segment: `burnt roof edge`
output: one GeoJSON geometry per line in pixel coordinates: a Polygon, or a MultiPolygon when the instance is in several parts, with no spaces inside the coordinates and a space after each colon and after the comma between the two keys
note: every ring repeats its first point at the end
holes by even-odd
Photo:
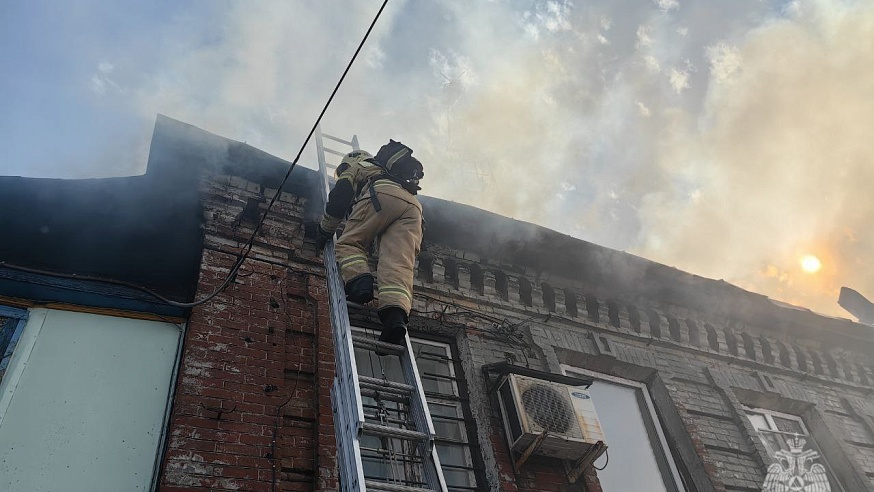
{"type": "MultiPolygon", "coordinates": [[[[829,317],[801,307],[792,306],[746,290],[724,281],[707,278],[625,252],[608,248],[537,225],[503,216],[475,207],[428,196],[420,196],[426,219],[425,241],[476,253],[495,261],[523,265],[535,270],[552,272],[567,277],[570,272],[616,296],[630,301],[640,298],[691,308],[697,311],[739,321],[771,330],[822,339],[822,330],[853,340],[874,342],[874,331],[868,326],[848,319],[829,317]]],[[[207,171],[216,174],[230,174],[275,189],[281,181],[291,163],[247,144],[228,139],[159,114],[157,123],[181,130],[175,137],[182,142],[208,138],[214,147],[223,141],[226,151],[225,158],[211,160],[207,171]]],[[[317,170],[297,166],[282,191],[306,197],[313,202],[321,185],[317,170]]],[[[310,216],[318,211],[309,210],[310,216]]]]}

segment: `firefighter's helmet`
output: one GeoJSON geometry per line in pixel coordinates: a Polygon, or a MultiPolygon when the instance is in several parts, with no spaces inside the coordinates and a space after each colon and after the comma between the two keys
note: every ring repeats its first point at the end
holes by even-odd
{"type": "Polygon", "coordinates": [[[356,150],[345,155],[341,161],[335,172],[336,176],[338,177],[350,167],[356,164],[362,164],[366,163],[365,165],[376,163],[373,156],[368,152],[361,150],[356,150]]]}

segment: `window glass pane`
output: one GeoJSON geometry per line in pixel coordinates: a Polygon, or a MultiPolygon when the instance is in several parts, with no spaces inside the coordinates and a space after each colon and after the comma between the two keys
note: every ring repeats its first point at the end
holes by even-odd
{"type": "Polygon", "coordinates": [[[451,378],[454,374],[448,352],[448,347],[429,344],[418,342],[413,342],[412,345],[417,355],[416,360],[424,390],[430,393],[435,393],[443,395],[457,395],[454,382],[451,378]]]}
{"type": "Polygon", "coordinates": [[[0,317],[0,357],[6,352],[6,349],[10,342],[17,323],[16,319],[0,317]]]}
{"type": "Polygon", "coordinates": [[[781,435],[767,430],[761,430],[759,434],[766,449],[769,455],[773,457],[775,452],[787,448],[781,435]]]}
{"type": "Polygon", "coordinates": [[[652,439],[644,420],[649,419],[647,411],[642,411],[637,392],[641,389],[632,387],[596,380],[589,390],[592,397],[605,435],[609,459],[603,455],[594,464],[599,467],[608,466],[597,474],[605,492],[664,492],[676,490],[674,486],[663,477],[658,460],[662,459],[655,454],[660,447],[657,440],[652,439]]]}
{"type": "Polygon", "coordinates": [[[466,442],[465,433],[464,422],[458,419],[461,415],[461,411],[458,404],[450,405],[429,401],[429,409],[435,429],[435,433],[442,438],[466,442]]]}
{"type": "Polygon", "coordinates": [[[791,433],[795,433],[803,435],[806,434],[800,422],[795,420],[792,420],[776,416],[772,416],[773,419],[778,431],[783,432],[791,433]]]}
{"type": "Polygon", "coordinates": [[[19,323],[17,319],[11,318],[0,317],[0,379],[1,381],[11,358],[16,342],[14,336],[19,323]]]}
{"type": "Polygon", "coordinates": [[[464,466],[468,466],[466,455],[462,446],[461,445],[439,444],[437,446],[440,459],[442,464],[447,465],[464,466]]]}
{"type": "Polygon", "coordinates": [[[358,369],[359,375],[367,376],[394,381],[403,381],[403,371],[398,357],[379,357],[372,352],[361,348],[355,348],[356,365],[358,369]]]}
{"type": "Polygon", "coordinates": [[[759,414],[755,413],[749,413],[748,417],[751,422],[754,429],[758,431],[763,429],[768,430],[769,426],[768,422],[764,415],[759,414]]]}
{"type": "Polygon", "coordinates": [[[472,486],[476,484],[471,470],[456,468],[459,467],[469,467],[470,465],[468,452],[464,446],[460,445],[442,444],[437,444],[438,455],[443,466],[444,476],[449,487],[456,486],[472,486]]]}

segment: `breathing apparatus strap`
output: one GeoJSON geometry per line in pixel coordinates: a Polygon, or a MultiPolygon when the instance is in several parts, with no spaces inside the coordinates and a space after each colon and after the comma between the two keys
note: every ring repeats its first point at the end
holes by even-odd
{"type": "Polygon", "coordinates": [[[369,191],[370,199],[373,205],[376,212],[381,212],[381,205],[378,199],[375,188],[375,182],[378,178],[369,180],[369,191]]]}

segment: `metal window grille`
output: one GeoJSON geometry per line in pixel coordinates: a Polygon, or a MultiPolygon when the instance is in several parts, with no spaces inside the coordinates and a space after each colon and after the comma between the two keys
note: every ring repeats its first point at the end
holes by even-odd
{"type": "MultiPolygon", "coordinates": [[[[411,337],[411,341],[436,434],[435,443],[448,490],[460,492],[478,490],[464,413],[451,348],[448,344],[411,337]]],[[[397,439],[388,439],[375,436],[362,436],[361,441],[365,478],[389,481],[412,486],[422,486],[421,459],[407,442],[397,439]]],[[[409,418],[407,405],[403,402],[362,396],[366,420],[405,428],[409,418]]],[[[359,375],[388,380],[400,380],[402,370],[396,357],[378,357],[366,349],[355,347],[355,354],[359,375]]],[[[373,330],[355,329],[360,333],[376,336],[373,330]]]]}

